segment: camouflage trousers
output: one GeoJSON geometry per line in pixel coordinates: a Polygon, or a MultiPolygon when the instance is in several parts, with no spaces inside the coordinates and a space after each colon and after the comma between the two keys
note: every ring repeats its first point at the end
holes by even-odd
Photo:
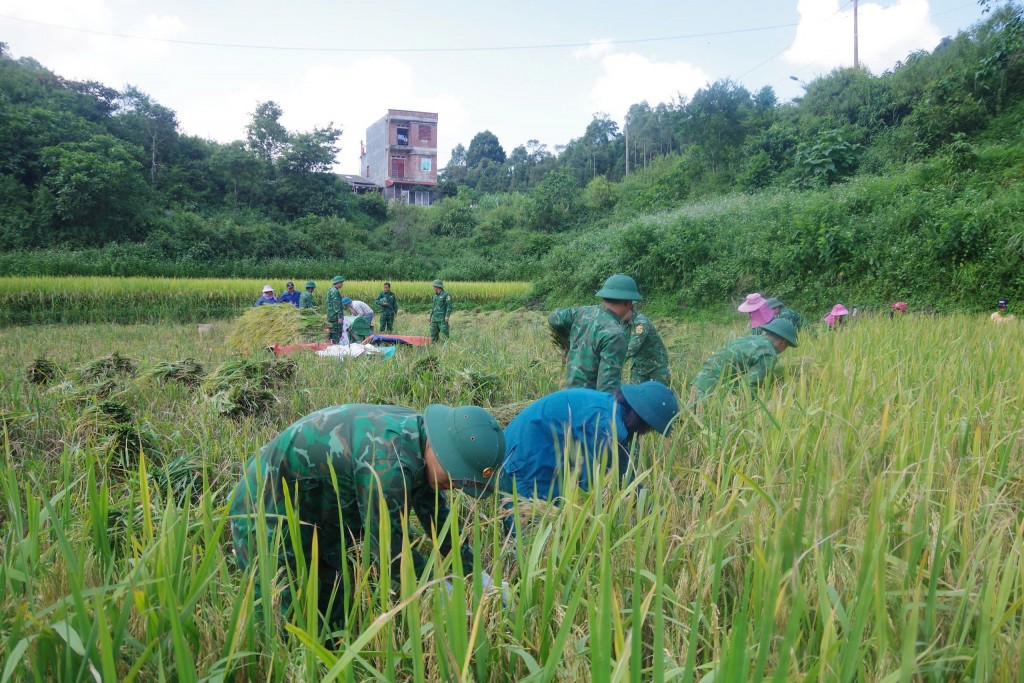
{"type": "Polygon", "coordinates": [[[449,323],[442,320],[439,321],[435,320],[430,320],[430,335],[433,342],[438,342],[441,336],[448,339],[450,331],[449,323]]]}
{"type": "Polygon", "coordinates": [[[344,331],[344,326],[340,323],[334,323],[330,325],[329,339],[332,343],[336,344],[340,343],[342,335],[344,331]]]}
{"type": "MultiPolygon", "coordinates": [[[[348,573],[349,583],[345,585],[345,574],[342,564],[346,560],[343,554],[344,545],[339,534],[318,532],[319,555],[317,569],[317,597],[320,627],[326,626],[332,630],[344,626],[346,619],[346,595],[354,596],[354,568],[350,567],[348,573]]],[[[232,543],[239,568],[247,572],[252,570],[258,559],[258,551],[250,519],[232,519],[231,524],[232,543]]],[[[284,582],[281,592],[280,611],[285,621],[291,618],[293,602],[292,586],[285,572],[280,572],[277,579],[284,582]]],[[[296,560],[290,549],[290,541],[284,537],[276,560],[279,568],[289,567],[293,575],[296,570],[296,560]]],[[[307,560],[312,553],[312,534],[304,534],[302,541],[303,553],[307,560]]],[[[262,609],[264,603],[258,574],[253,586],[258,609],[262,609]]],[[[295,606],[295,610],[304,610],[301,599],[295,606]]],[[[350,535],[355,530],[345,529],[350,535]]]]}
{"type": "Polygon", "coordinates": [[[380,313],[380,333],[393,332],[393,325],[395,317],[395,313],[386,309],[380,313]]]}

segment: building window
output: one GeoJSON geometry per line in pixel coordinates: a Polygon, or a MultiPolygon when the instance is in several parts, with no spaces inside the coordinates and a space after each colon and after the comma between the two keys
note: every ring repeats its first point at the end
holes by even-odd
{"type": "Polygon", "coordinates": [[[418,126],[418,138],[419,142],[424,143],[430,144],[432,140],[432,130],[431,126],[422,124],[418,126]]]}
{"type": "Polygon", "coordinates": [[[369,178],[370,176],[370,166],[368,165],[367,164],[366,169],[365,177],[369,178]]]}
{"type": "Polygon", "coordinates": [[[432,158],[421,158],[421,172],[430,172],[432,168],[432,158]]]}
{"type": "Polygon", "coordinates": [[[397,144],[403,146],[409,146],[409,127],[397,127],[397,144]]]}
{"type": "Polygon", "coordinates": [[[391,162],[391,176],[394,178],[405,178],[405,157],[392,157],[391,162]]]}

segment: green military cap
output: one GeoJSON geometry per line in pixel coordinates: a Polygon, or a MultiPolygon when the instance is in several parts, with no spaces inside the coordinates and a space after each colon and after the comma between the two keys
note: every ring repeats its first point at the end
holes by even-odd
{"type": "Polygon", "coordinates": [[[795,326],[788,320],[776,317],[762,326],[764,330],[787,341],[794,348],[798,346],[797,341],[798,332],[795,326]]]}
{"type": "Polygon", "coordinates": [[[444,286],[443,282],[439,279],[435,279],[432,283],[432,286],[435,287],[444,288],[444,286]]]}
{"type": "Polygon", "coordinates": [[[643,299],[638,290],[635,280],[627,275],[623,274],[616,274],[611,276],[606,280],[602,289],[595,294],[602,299],[622,300],[639,301],[643,299]]]}
{"type": "Polygon", "coordinates": [[[505,441],[503,432],[499,424],[487,411],[477,406],[466,406],[454,408],[433,403],[424,410],[424,422],[427,438],[437,457],[438,461],[448,475],[453,488],[459,488],[473,495],[483,494],[491,487],[493,478],[505,455],[505,441]]]}
{"type": "Polygon", "coordinates": [[[307,281],[305,285],[306,290],[307,289],[315,289],[317,284],[313,281],[307,281]]]}
{"type": "Polygon", "coordinates": [[[332,284],[336,284],[345,282],[345,280],[342,276],[338,275],[332,279],[332,284]]]}
{"type": "Polygon", "coordinates": [[[782,301],[778,298],[772,297],[767,300],[766,303],[769,308],[776,308],[780,307],[784,305],[782,301]]]}

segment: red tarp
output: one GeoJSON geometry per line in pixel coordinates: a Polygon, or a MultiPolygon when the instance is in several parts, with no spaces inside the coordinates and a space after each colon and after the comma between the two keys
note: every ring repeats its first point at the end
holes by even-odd
{"type": "MultiPolygon", "coordinates": [[[[371,343],[382,346],[407,344],[417,346],[423,346],[431,343],[431,338],[424,336],[382,335],[374,335],[371,343]]],[[[268,348],[277,356],[288,355],[305,350],[316,352],[333,345],[328,342],[309,343],[288,345],[273,345],[268,348]]]]}

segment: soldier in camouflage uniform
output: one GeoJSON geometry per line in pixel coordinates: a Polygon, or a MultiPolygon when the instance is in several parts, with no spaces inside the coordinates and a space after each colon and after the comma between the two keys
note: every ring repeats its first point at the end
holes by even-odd
{"type": "Polygon", "coordinates": [[[301,309],[306,309],[315,307],[316,303],[313,295],[316,285],[314,281],[307,281],[304,292],[300,296],[298,306],[301,309]]]}
{"type": "Polygon", "coordinates": [[[450,294],[446,292],[442,280],[433,280],[432,285],[435,292],[429,317],[430,325],[430,335],[433,342],[438,342],[441,336],[448,338],[450,333],[449,321],[453,308],[453,304],[450,294]]]}
{"type": "Polygon", "coordinates": [[[613,393],[621,386],[621,373],[628,347],[628,333],[625,326],[633,317],[633,302],[643,300],[632,277],[621,274],[610,276],[596,296],[603,298],[602,305],[557,309],[549,315],[548,322],[554,333],[567,339],[569,343],[566,373],[566,388],[588,388],[613,393]]]}
{"type": "Polygon", "coordinates": [[[341,275],[333,277],[331,288],[328,291],[326,299],[326,311],[327,329],[330,341],[336,344],[340,343],[341,337],[344,331],[344,306],[342,302],[343,298],[340,291],[345,280],[341,275]]]}
{"type": "Polygon", "coordinates": [[[790,346],[797,347],[797,331],[791,322],[777,318],[762,326],[764,335],[753,334],[735,339],[710,357],[691,384],[697,401],[705,400],[723,380],[734,385],[742,384],[754,389],[761,385],[778,360],[778,355],[790,346]]]}
{"type": "Polygon", "coordinates": [[[775,317],[790,321],[798,331],[802,330],[805,325],[805,320],[800,313],[788,307],[779,299],[775,297],[768,299],[767,303],[773,310],[775,317]]]}
{"type": "Polygon", "coordinates": [[[639,384],[651,380],[659,382],[667,386],[670,384],[670,375],[668,354],[664,344],[649,317],[636,310],[630,322],[630,335],[627,350],[626,359],[632,359],[629,380],[630,384],[639,384]]]}
{"type": "Polygon", "coordinates": [[[380,329],[381,333],[392,332],[394,320],[397,312],[397,300],[395,295],[391,290],[391,284],[385,281],[383,290],[376,298],[375,303],[380,307],[381,311],[380,329]]]}
{"type": "MultiPolygon", "coordinates": [[[[352,587],[343,585],[347,547],[363,537],[375,562],[390,561],[392,577],[397,579],[405,531],[402,519],[414,512],[428,535],[439,532],[450,512],[442,490],[458,488],[477,495],[487,492],[504,453],[505,442],[500,426],[485,410],[474,406],[455,408],[431,404],[422,415],[403,407],[368,405],[341,405],[320,410],[293,423],[249,460],[231,502],[231,534],[239,566],[249,571],[259,558],[256,535],[258,514],[266,521],[266,541],[278,566],[296,570],[295,540],[301,545],[306,563],[311,560],[314,534],[318,544],[319,610],[331,627],[345,623],[345,599],[342,593],[352,587]],[[381,504],[386,507],[391,547],[381,549],[379,537],[381,504]],[[300,525],[290,528],[286,516],[286,495],[300,525]],[[280,544],[275,544],[274,535],[280,534],[280,544]]],[[[421,576],[428,563],[414,548],[410,553],[417,574],[421,576]]],[[[472,571],[472,551],[464,545],[461,550],[463,571],[472,571]]],[[[290,584],[282,592],[282,610],[287,614],[293,599],[290,584]]],[[[450,536],[445,535],[440,549],[445,555],[451,551],[450,536]]]]}

